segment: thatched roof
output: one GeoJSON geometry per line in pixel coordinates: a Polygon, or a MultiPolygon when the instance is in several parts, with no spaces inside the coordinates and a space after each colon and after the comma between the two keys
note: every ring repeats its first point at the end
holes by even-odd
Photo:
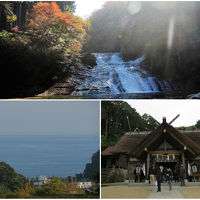
{"type": "Polygon", "coordinates": [[[193,131],[181,131],[181,133],[188,137],[193,141],[199,145],[200,145],[200,130],[197,130],[193,131]]]}
{"type": "Polygon", "coordinates": [[[110,146],[106,148],[102,153],[102,155],[109,156],[109,155],[113,155],[112,150],[113,152],[113,146],[110,146]]]}
{"type": "MultiPolygon", "coordinates": [[[[170,144],[178,149],[183,150],[184,145],[185,146],[187,147],[187,152],[188,156],[196,156],[200,154],[200,130],[198,131],[190,131],[192,132],[184,131],[179,131],[164,121],[163,123],[158,126],[155,130],[150,133],[145,132],[133,133],[125,133],[121,138],[116,145],[109,149],[109,153],[111,154],[115,154],[124,153],[134,155],[138,157],[145,153],[143,148],[148,148],[148,150],[155,150],[163,141],[164,136],[163,132],[165,128],[166,130],[166,136],[167,140],[170,144]]],[[[107,152],[108,154],[108,149],[107,152]]]]}
{"type": "Polygon", "coordinates": [[[114,147],[113,146],[112,153],[116,154],[117,153],[128,153],[130,150],[131,149],[137,146],[143,141],[146,136],[147,138],[147,134],[135,133],[126,133],[126,135],[125,133],[114,147]]]}

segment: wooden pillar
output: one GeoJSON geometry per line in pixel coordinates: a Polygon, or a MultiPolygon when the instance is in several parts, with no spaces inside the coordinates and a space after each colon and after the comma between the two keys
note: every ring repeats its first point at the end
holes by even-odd
{"type": "Polygon", "coordinates": [[[182,151],[182,161],[183,167],[186,171],[185,160],[184,151],[183,153],[182,151]]]}
{"type": "Polygon", "coordinates": [[[146,169],[147,167],[146,172],[146,176],[148,177],[149,176],[149,172],[150,162],[150,153],[148,151],[147,156],[147,162],[146,169]]]}

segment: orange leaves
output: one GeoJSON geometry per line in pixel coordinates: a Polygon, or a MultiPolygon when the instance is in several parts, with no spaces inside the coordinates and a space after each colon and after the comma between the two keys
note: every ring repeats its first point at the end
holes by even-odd
{"type": "Polygon", "coordinates": [[[59,7],[55,2],[48,3],[44,2],[40,2],[34,6],[32,11],[30,14],[30,19],[29,26],[33,31],[39,41],[41,41],[44,45],[53,47],[58,49],[62,49],[67,55],[69,54],[78,55],[82,48],[82,43],[84,40],[84,36],[86,31],[89,27],[89,23],[85,21],[81,18],[73,15],[69,12],[63,13],[59,7]]]}
{"type": "Polygon", "coordinates": [[[29,27],[35,29],[45,29],[49,28],[54,27],[59,30],[59,29],[63,32],[77,32],[84,33],[83,24],[84,26],[84,20],[81,19],[74,16],[70,13],[69,12],[63,13],[62,12],[58,5],[54,2],[48,3],[39,2],[38,4],[33,7],[33,11],[30,15],[30,20],[29,27]]]}

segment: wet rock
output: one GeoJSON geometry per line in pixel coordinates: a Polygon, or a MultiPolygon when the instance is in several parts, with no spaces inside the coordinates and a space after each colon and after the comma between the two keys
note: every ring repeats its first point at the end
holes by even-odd
{"type": "Polygon", "coordinates": [[[200,99],[200,91],[199,93],[188,95],[188,98],[191,99],[200,99]]]}
{"type": "Polygon", "coordinates": [[[71,66],[70,67],[68,71],[69,76],[55,84],[43,93],[36,95],[40,97],[45,96],[56,96],[69,95],[75,90],[77,86],[81,85],[82,81],[85,80],[89,73],[91,67],[87,65],[88,66],[83,65],[80,61],[77,61],[76,66],[75,65],[71,66]]]}
{"type": "Polygon", "coordinates": [[[82,63],[86,65],[93,66],[97,65],[96,61],[96,57],[90,53],[85,53],[81,59],[82,63]]]}

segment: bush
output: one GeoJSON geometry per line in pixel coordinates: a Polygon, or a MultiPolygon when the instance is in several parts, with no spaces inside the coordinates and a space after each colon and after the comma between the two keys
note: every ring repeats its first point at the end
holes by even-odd
{"type": "MultiPolygon", "coordinates": [[[[59,64],[64,61],[63,53],[56,49],[38,48],[38,46],[31,46],[30,43],[31,41],[29,39],[29,44],[24,44],[24,41],[19,40],[16,38],[8,37],[10,38],[6,38],[0,39],[0,47],[1,55],[0,53],[1,67],[1,84],[7,85],[3,89],[0,96],[3,98],[17,97],[32,96],[38,93],[42,92],[47,89],[59,79],[67,74],[64,64],[59,64]]],[[[28,38],[24,35],[20,36],[25,40],[28,38]]]]}

